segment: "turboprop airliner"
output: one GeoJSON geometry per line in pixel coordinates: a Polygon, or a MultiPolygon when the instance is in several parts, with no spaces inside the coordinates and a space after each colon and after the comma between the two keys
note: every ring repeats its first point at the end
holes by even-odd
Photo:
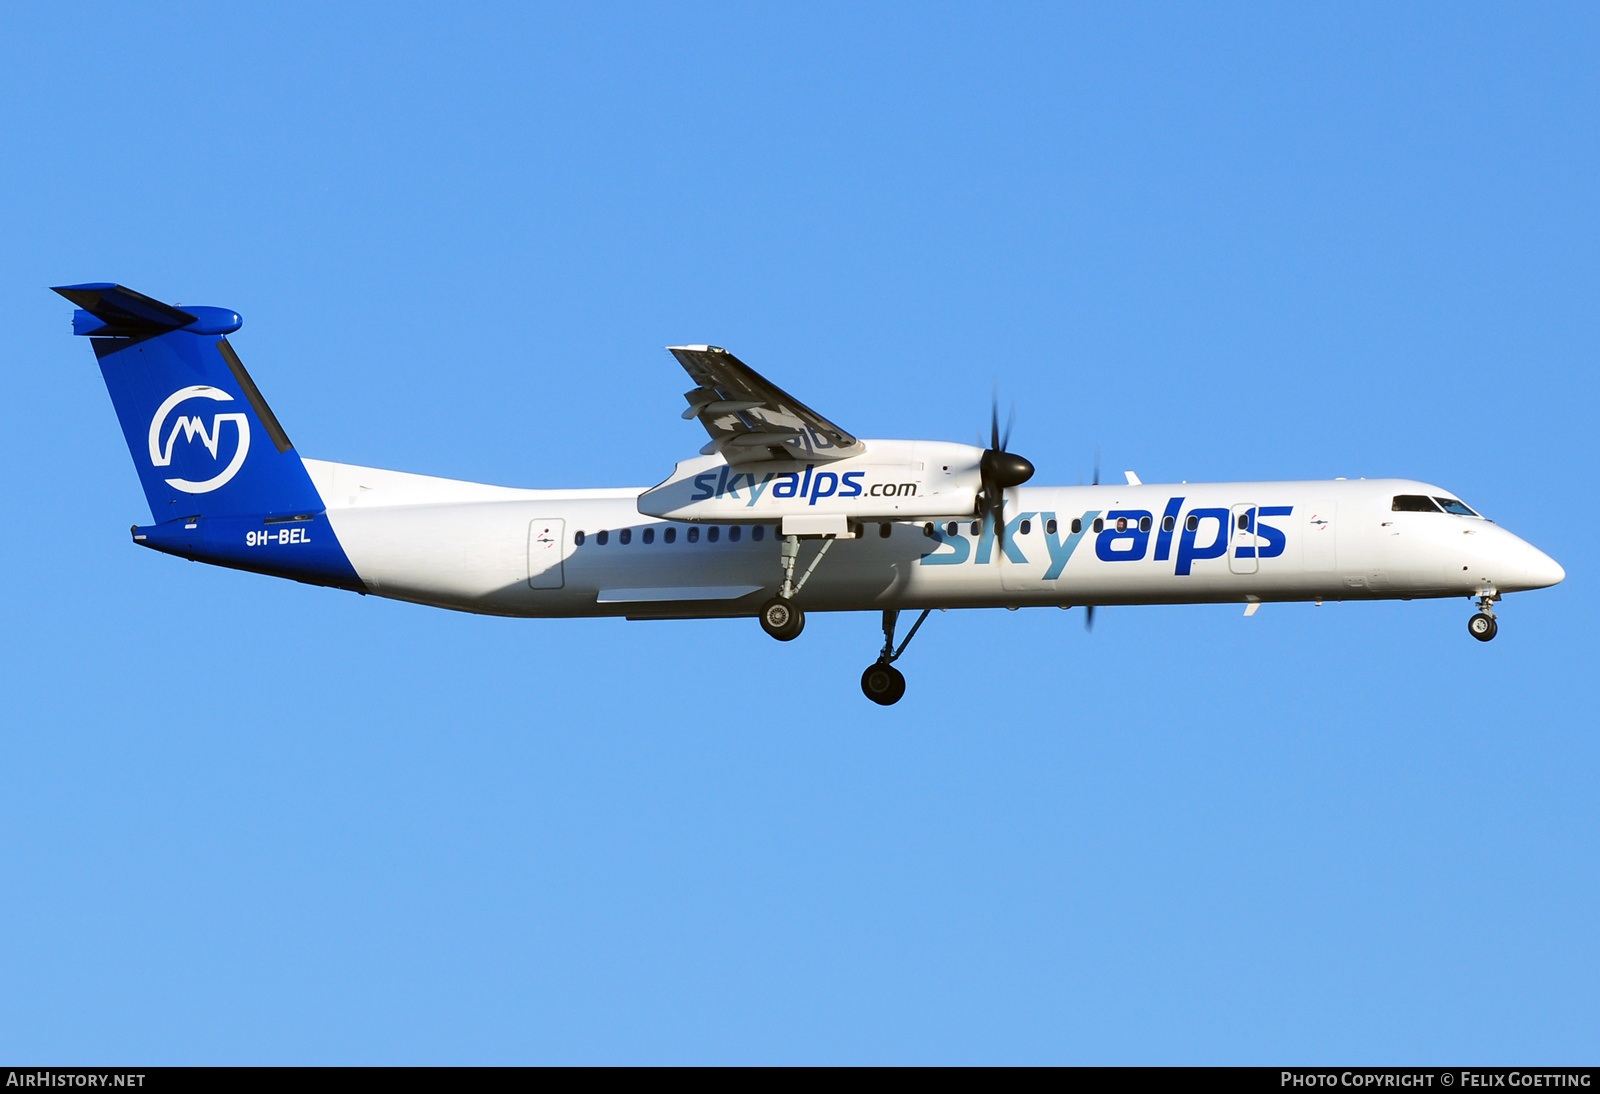
{"type": "Polygon", "coordinates": [[[1124,483],[1053,487],[1026,486],[1035,468],[1009,448],[993,414],[989,447],[939,441],[861,439],[816,413],[718,346],[669,347],[692,382],[681,417],[703,425],[710,441],[653,487],[547,490],[494,486],[300,457],[227,338],[242,322],[231,309],[169,305],[110,282],[56,287],[74,305],[73,331],[90,339],[152,511],[153,523],[131,528],[135,544],[196,561],[464,612],[535,618],[617,616],[641,620],[753,616],[775,640],[798,638],[810,611],[881,611],[884,645],[860,678],[865,695],[882,706],[898,702],[907,686],[895,663],[934,609],[1102,606],[1109,605],[1236,603],[1252,616],[1262,603],[1463,597],[1477,602],[1467,630],[1485,643],[1498,632],[1494,606],[1505,594],[1555,585],[1566,575],[1553,559],[1475,511],[1446,488],[1406,479],[1147,484],[1128,471],[1124,483]],[[896,630],[903,610],[921,613],[897,645],[896,630]]]}

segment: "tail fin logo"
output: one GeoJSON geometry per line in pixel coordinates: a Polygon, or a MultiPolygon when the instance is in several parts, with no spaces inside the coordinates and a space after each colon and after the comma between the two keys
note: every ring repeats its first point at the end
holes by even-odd
{"type": "Polygon", "coordinates": [[[168,416],[181,404],[191,399],[202,398],[222,402],[233,401],[233,396],[215,387],[197,385],[183,388],[170,395],[160,406],[152,419],[149,434],[149,454],[153,466],[158,468],[170,466],[175,445],[181,432],[186,443],[198,437],[214,460],[218,460],[223,423],[233,422],[237,431],[237,447],[226,467],[209,479],[193,481],[182,478],[169,478],[164,481],[173,488],[192,494],[206,493],[217,490],[234,478],[244,463],[249,450],[250,430],[248,419],[244,413],[218,413],[212,417],[209,432],[202,416],[178,415],[167,432],[168,416]]]}

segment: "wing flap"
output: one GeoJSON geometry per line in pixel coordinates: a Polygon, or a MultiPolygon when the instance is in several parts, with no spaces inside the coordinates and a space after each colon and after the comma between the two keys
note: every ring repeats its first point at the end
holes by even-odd
{"type": "Polygon", "coordinates": [[[683,416],[698,419],[711,437],[701,452],[706,455],[721,453],[729,463],[744,464],[773,460],[836,460],[859,454],[863,448],[855,437],[804,405],[719,346],[697,345],[667,347],[698,386],[684,396],[689,405],[683,416]]]}

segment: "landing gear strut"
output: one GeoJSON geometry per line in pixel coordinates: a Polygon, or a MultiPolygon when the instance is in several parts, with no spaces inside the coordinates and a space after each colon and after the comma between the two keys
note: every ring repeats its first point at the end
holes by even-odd
{"type": "Polygon", "coordinates": [[[884,647],[878,659],[864,671],[861,680],[862,689],[867,698],[880,705],[887,706],[896,703],[904,694],[906,686],[905,677],[892,665],[901,655],[932,610],[924,610],[898,647],[893,642],[899,611],[890,609],[883,612],[884,647]]]}
{"type": "Polygon", "coordinates": [[[1497,594],[1488,593],[1478,596],[1479,611],[1469,619],[1468,628],[1470,634],[1479,641],[1488,642],[1497,635],[1497,620],[1493,610],[1493,602],[1499,598],[1497,594]]]}
{"type": "Polygon", "coordinates": [[[761,627],[771,636],[779,641],[789,641],[799,636],[804,627],[804,613],[793,601],[814,572],[834,542],[831,536],[825,539],[818,553],[798,582],[794,582],[794,571],[799,551],[799,537],[794,535],[783,536],[781,548],[781,560],[784,576],[779,595],[767,601],[760,610],[761,627]]]}

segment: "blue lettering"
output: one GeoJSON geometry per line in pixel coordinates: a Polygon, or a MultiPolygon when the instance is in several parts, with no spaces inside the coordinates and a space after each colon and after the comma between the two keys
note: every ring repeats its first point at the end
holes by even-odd
{"type": "Polygon", "coordinates": [[[809,504],[814,505],[819,497],[830,497],[836,493],[838,486],[838,476],[832,472],[818,472],[814,479],[809,498],[809,504]],[[824,480],[827,480],[827,489],[823,489],[824,480]]]}
{"type": "MultiPolygon", "coordinates": [[[[707,472],[695,477],[693,482],[698,491],[689,500],[694,502],[711,498],[714,493],[714,488],[710,482],[715,476],[715,472],[707,472]]],[[[724,467],[724,474],[727,468],[724,467]]]]}
{"type": "Polygon", "coordinates": [[[1181,497],[1176,497],[1169,500],[1163,515],[1160,529],[1157,536],[1156,549],[1153,558],[1157,561],[1166,561],[1170,558],[1170,554],[1173,532],[1167,525],[1167,520],[1172,520],[1175,525],[1183,503],[1185,499],[1181,497]]]}
{"type": "Polygon", "coordinates": [[[1231,516],[1228,508],[1203,508],[1190,511],[1180,537],[1175,573],[1179,576],[1191,575],[1192,561],[1222,557],[1227,551],[1228,527],[1231,516]],[[1202,547],[1195,544],[1200,524],[1207,520],[1217,521],[1216,537],[1211,544],[1202,547]],[[1195,529],[1189,527],[1189,520],[1195,521],[1195,529]]]}
{"type": "Polygon", "coordinates": [[[802,497],[806,496],[812,476],[814,465],[807,464],[804,472],[804,476],[800,484],[798,494],[802,497]]]}
{"type": "Polygon", "coordinates": [[[1148,545],[1149,532],[1140,528],[1140,521],[1150,519],[1151,513],[1143,510],[1120,510],[1106,512],[1107,527],[1099,534],[1096,543],[1096,554],[1101,561],[1112,562],[1142,560],[1148,545]],[[1120,531],[1116,523],[1119,519],[1127,521],[1125,527],[1120,531]],[[1126,540],[1127,546],[1118,548],[1116,544],[1126,540]]]}
{"type": "Polygon", "coordinates": [[[759,498],[773,478],[775,474],[768,472],[759,484],[755,480],[754,473],[746,475],[751,496],[747,506],[754,506],[759,498]]]}
{"type": "Polygon", "coordinates": [[[862,490],[860,480],[864,473],[860,471],[845,472],[842,476],[843,487],[839,493],[839,497],[856,497],[861,496],[862,490]]]}
{"type": "MultiPolygon", "coordinates": [[[[1046,530],[1044,537],[1051,561],[1049,568],[1043,576],[1043,580],[1055,580],[1060,576],[1079,543],[1100,511],[1086,511],[1083,515],[1079,531],[1068,535],[1064,540],[1059,540],[1046,530]]],[[[1047,521],[1055,516],[1054,512],[1040,515],[1047,521]]]]}
{"type": "Polygon", "coordinates": [[[773,484],[772,493],[775,498],[792,498],[796,496],[799,483],[799,476],[794,473],[786,473],[777,477],[777,481],[773,484]]]}
{"type": "Polygon", "coordinates": [[[728,479],[729,467],[724,466],[720,471],[715,491],[715,496],[719,499],[724,496],[728,483],[728,479]]]}
{"type": "Polygon", "coordinates": [[[920,564],[945,565],[966,563],[971,553],[971,547],[966,538],[959,534],[947,537],[942,529],[935,525],[934,536],[940,546],[949,545],[953,550],[948,554],[938,553],[937,549],[920,557],[920,564]]]}
{"type": "MultiPolygon", "coordinates": [[[[1021,522],[1025,519],[1036,516],[1036,512],[1021,513],[1005,525],[1004,552],[1007,560],[1014,563],[1027,563],[1026,557],[1021,551],[1017,542],[1021,522]]],[[[976,554],[976,563],[981,565],[990,563],[994,544],[993,521],[991,517],[982,521],[981,532],[976,554]]]]}
{"type": "MultiPolygon", "coordinates": [[[[1286,545],[1286,537],[1284,531],[1255,519],[1257,536],[1266,541],[1256,548],[1259,558],[1274,558],[1283,555],[1286,545]]],[[[1278,516],[1289,516],[1292,512],[1292,506],[1272,506],[1259,509],[1259,517],[1278,516]]],[[[1244,554],[1245,549],[1240,549],[1240,557],[1249,557],[1244,554]]]]}

